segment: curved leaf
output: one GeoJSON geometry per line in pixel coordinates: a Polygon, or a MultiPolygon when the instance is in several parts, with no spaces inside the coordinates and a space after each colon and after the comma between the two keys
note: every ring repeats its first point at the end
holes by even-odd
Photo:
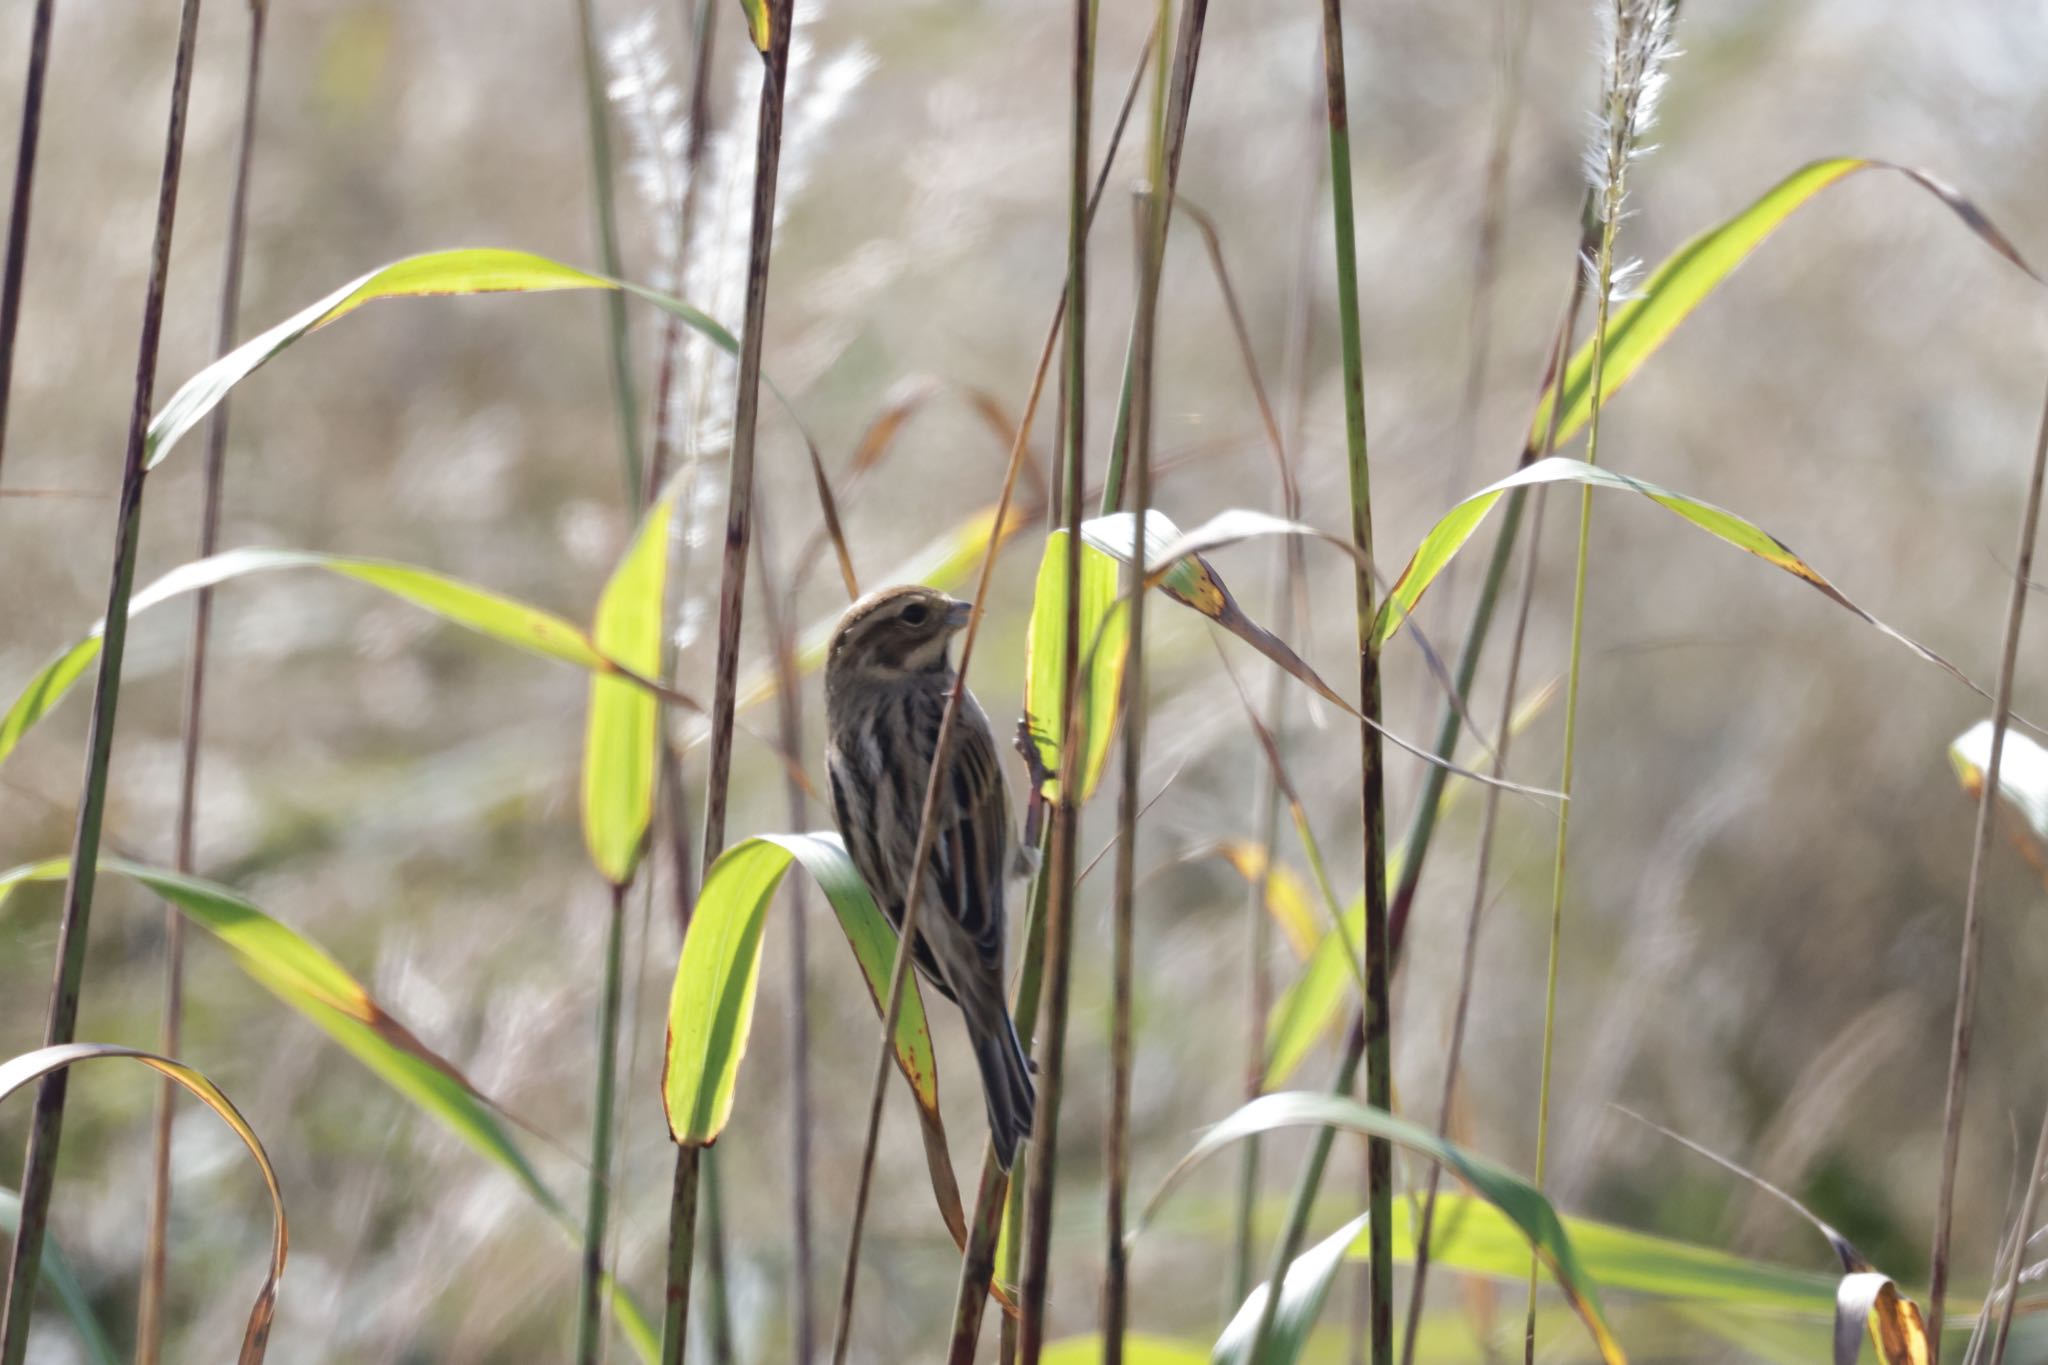
{"type": "MultiPolygon", "coordinates": [[[[129,618],[175,597],[252,573],[291,569],[317,569],[366,584],[477,633],[525,651],[646,686],[650,679],[604,655],[581,627],[546,610],[417,566],[382,560],[281,549],[244,548],[197,560],[172,570],[132,598],[129,618]]],[[[79,641],[58,653],[33,677],[0,720],[0,762],[4,762],[25,733],[53,708],[99,656],[104,620],[79,641]]],[[[666,698],[693,706],[686,698],[665,689],[666,698]]]]}
{"type": "Polygon", "coordinates": [[[1551,457],[1535,463],[1466,498],[1444,515],[1423,539],[1383,605],[1376,629],[1381,642],[1395,634],[1431,583],[1470,538],[1500,497],[1513,488],[1563,482],[1634,492],[1727,543],[1792,574],[1865,622],[1981,693],[1974,683],[1948,660],[1867,612],[1782,542],[1741,516],[1709,503],[1570,457],[1551,457]]]}
{"type": "Polygon", "coordinates": [[[251,1310],[239,1358],[241,1365],[258,1365],[263,1360],[274,1313],[278,1283],[284,1270],[288,1245],[288,1226],[278,1178],[258,1136],[223,1092],[196,1069],[148,1051],[108,1044],[74,1042],[43,1048],[0,1062],[0,1103],[29,1082],[83,1061],[115,1057],[131,1058],[173,1080],[207,1105],[237,1134],[258,1164],[270,1196],[273,1218],[270,1267],[251,1310]]]}
{"type": "Polygon", "coordinates": [[[1862,1337],[1868,1332],[1885,1365],[1926,1365],[1930,1357],[1930,1342],[1917,1306],[1900,1294],[1891,1278],[1879,1272],[1864,1270],[1843,1275],[1838,1291],[1833,1341],[1833,1365],[1856,1365],[1862,1337]]]}
{"type": "MultiPolygon", "coordinates": [[[[581,791],[582,821],[586,847],[601,876],[617,887],[632,881],[651,821],[658,746],[659,707],[656,698],[639,685],[615,676],[596,676],[591,679],[581,791]]],[[[597,649],[643,678],[660,674],[666,577],[674,496],[655,501],[601,595],[591,636],[597,649]]]]}
{"type": "MultiPolygon", "coordinates": [[[[1119,561],[1089,543],[1082,545],[1078,634],[1084,653],[1079,671],[1083,692],[1074,717],[1085,756],[1081,786],[1084,801],[1094,794],[1107,764],[1118,711],[1124,661],[1128,651],[1128,621],[1118,596],[1119,561]]],[[[1038,574],[1031,618],[1027,626],[1025,708],[1031,734],[1046,773],[1058,773],[1065,709],[1062,649],[1067,609],[1066,576],[1067,531],[1057,530],[1048,535],[1038,574]]],[[[1057,800],[1058,780],[1050,777],[1042,784],[1046,800],[1057,800]]]]}
{"type": "MultiPolygon", "coordinates": [[[[1735,216],[1684,243],[1649,277],[1636,297],[1612,311],[1607,328],[1602,380],[1603,404],[1632,377],[1690,313],[1791,214],[1828,187],[1864,170],[1885,170],[1899,173],[1937,198],[1993,249],[2034,278],[2040,278],[2011,243],[1973,203],[1930,175],[1908,167],[1870,159],[1836,158],[1810,163],[1792,173],[1735,216]]],[[[1594,339],[1589,338],[1571,358],[1565,374],[1557,440],[1560,445],[1578,433],[1589,420],[1594,339]]],[[[1543,449],[1555,393],[1547,390],[1531,422],[1530,449],[1543,449]]]]}
{"type": "MultiPolygon", "coordinates": [[[[662,1094],[671,1132],[678,1144],[707,1145],[716,1140],[730,1116],[738,1073],[750,1033],[764,922],[775,891],[793,860],[801,863],[830,901],[847,934],[873,999],[879,1001],[892,969],[897,935],[878,909],[836,833],[758,835],[724,852],[707,874],[681,952],[671,996],[662,1094]]],[[[937,1109],[937,1075],[925,1013],[914,976],[906,977],[895,1042],[896,1056],[922,1107],[937,1109]]]]}
{"type": "Polygon", "coordinates": [[[1286,1272],[1264,1350],[1253,1356],[1257,1328],[1271,1286],[1262,1283],[1252,1291],[1216,1342],[1210,1360],[1217,1365],[1293,1365],[1303,1351],[1326,1302],[1329,1288],[1351,1245],[1365,1230],[1369,1216],[1362,1214],[1295,1259],[1286,1272]]]}
{"type": "MultiPolygon", "coordinates": [[[[1999,778],[1999,795],[2031,832],[2031,842],[2021,842],[2021,848],[2038,869],[2048,870],[2048,749],[2008,727],[2004,739],[1999,778]]],[[[1950,744],[1948,754],[1962,785],[1973,797],[1981,792],[1989,762],[1993,728],[1991,720],[1980,721],[1950,744]]]]}
{"type": "MultiPolygon", "coordinates": [[[[384,1081],[512,1175],[549,1213],[562,1217],[561,1208],[491,1108],[459,1070],[431,1050],[385,1010],[350,973],[318,945],[227,888],[196,877],[113,858],[101,858],[100,870],[129,878],[153,891],[222,943],[247,975],[325,1032],[384,1081]]],[[[62,881],[69,872],[69,859],[57,858],[0,872],[0,901],[20,883],[62,881]]]]}
{"type": "Polygon", "coordinates": [[[402,259],[365,274],[239,346],[200,371],[177,390],[152,419],[146,437],[146,467],[153,468],[243,380],[295,341],[377,299],[590,289],[624,290],[669,312],[732,355],[738,346],[732,334],[698,309],[653,291],[602,277],[529,252],[496,248],[466,248],[426,253],[402,259]]]}
{"type": "Polygon", "coordinates": [[[1620,1365],[1626,1359],[1608,1327],[1595,1284],[1578,1258],[1563,1224],[1548,1200],[1525,1180],[1504,1168],[1449,1143],[1420,1126],[1344,1097],[1306,1092],[1282,1092],[1253,1100],[1208,1130],[1166,1178],[1142,1214],[1139,1231],[1186,1172],[1204,1158],[1243,1138],[1291,1126],[1330,1127],[1380,1137],[1438,1162],[1513,1221],[1552,1274],[1573,1309],[1581,1316],[1607,1365],[1620,1365]]]}

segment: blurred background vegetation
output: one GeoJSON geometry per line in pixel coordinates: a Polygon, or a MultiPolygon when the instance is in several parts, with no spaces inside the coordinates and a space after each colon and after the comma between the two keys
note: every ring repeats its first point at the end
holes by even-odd
{"type": "MultiPolygon", "coordinates": [[[[1607,1108],[1622,1101],[1785,1184],[1892,1273],[1917,1282],[1925,1271],[1972,810],[1943,756],[1984,705],[1821,598],[1634,502],[1611,501],[1596,524],[1550,1189],[1561,1209],[1825,1270],[1813,1235],[1742,1185],[1607,1108]]],[[[402,1020],[555,1143],[533,1144],[558,1189],[579,1181],[605,895],[575,826],[586,681],[338,581],[268,575],[224,588],[216,610],[199,866],[326,945],[402,1020]]],[[[1984,679],[1991,678],[2039,383],[2039,307],[2032,285],[1905,185],[1865,176],[1803,210],[1672,341],[1608,412],[1602,462],[1739,510],[1774,531],[1858,600],[1984,679]]],[[[915,376],[1021,401],[1065,269],[1065,7],[982,0],[836,0],[803,33],[765,369],[791,396],[841,472],[867,424],[915,376]]],[[[380,305],[286,354],[235,396],[223,541],[404,558],[585,619],[632,525],[622,496],[600,304],[584,294],[380,305]]],[[[1381,556],[1396,565],[1437,514],[1507,472],[1569,287],[1593,91],[1591,16],[1580,3],[1533,8],[1482,403],[1464,410],[1475,239],[1498,93],[1498,7],[1490,1],[1350,7],[1350,49],[1368,402],[1381,556]]],[[[378,263],[437,246],[515,246],[595,266],[583,85],[570,6],[306,0],[274,8],[258,140],[243,315],[246,335],[378,263]]],[[[209,940],[192,947],[186,1055],[237,1099],[278,1160],[293,1221],[276,1359],[482,1362],[558,1358],[573,1308],[576,1260],[502,1175],[248,982],[209,940]]],[[[1893,0],[1688,6],[1659,142],[1635,177],[1625,250],[1653,262],[1808,158],[1869,154],[1925,166],[1971,194],[2026,250],[2048,251],[2048,22],[2026,7],[1932,7],[1893,0]]],[[[0,520],[0,687],[8,695],[100,612],[176,16],[171,5],[59,4],[0,520]]],[[[1203,625],[1158,609],[1140,915],[1133,1189],[1147,1194],[1203,1126],[1241,1099],[1244,885],[1208,849],[1254,835],[1248,778],[1259,758],[1203,625]]],[[[1315,17],[1310,6],[1218,5],[1210,17],[1180,190],[1216,218],[1262,365],[1296,440],[1307,519],[1342,531],[1345,494],[1315,17]]],[[[1995,847],[1985,897],[1987,953],[1958,1208],[1959,1288],[1979,1291],[2047,1087],[2041,1067],[2042,889],[2037,873],[1995,847]]],[[[1213,280],[1193,237],[1174,236],[1162,289],[1157,503],[1185,527],[1233,505],[1278,508],[1267,450],[1213,280]]],[[[1494,867],[1459,1134],[1519,1170],[1532,1156],[1551,816],[1512,798],[1494,867]]],[[[751,1064],[720,1146],[735,1329],[742,1359],[786,1359],[786,984],[773,927],[751,1064]]],[[[177,1129],[169,1359],[221,1359],[237,1336],[269,1230],[242,1155],[211,1115],[188,1105],[177,1129]]],[[[54,1230],[118,1337],[138,1276],[153,1085],[116,1071],[73,1086],[54,1230]]],[[[158,395],[210,360],[247,16],[216,2],[202,25],[158,395]]],[[[968,405],[943,397],[923,410],[845,507],[863,579],[879,583],[995,498],[1003,451],[968,405]]],[[[1086,883],[1062,1131],[1054,1335],[1093,1328],[1107,1100],[1107,869],[1086,883]]],[[[958,1256],[932,1208],[908,1110],[893,1095],[856,1356],[928,1359],[958,1256]]],[[[649,915],[636,894],[618,1215],[621,1276],[653,1297],[666,1233],[669,1143],[656,1101],[674,923],[659,888],[649,915]]],[[[830,921],[817,917],[810,994],[821,1270],[834,1283],[860,1135],[873,1020],[830,921]]],[[[1479,804],[1467,801],[1433,851],[1397,989],[1397,1084],[1404,1106],[1428,1116],[1440,1083],[1479,804]]],[[[109,840],[168,863],[175,802],[184,611],[162,610],[137,627],[118,737],[109,840]]],[[[1134,1259],[1134,1324],[1200,1336],[1226,1318],[1229,1162],[1212,1163],[1134,1259]]],[[[131,886],[104,884],[80,1037],[145,1044],[156,1036],[162,918],[131,886]]],[[[0,864],[62,852],[76,790],[86,706],[76,697],[0,773],[0,864]]],[[[600,6],[622,160],[645,151],[649,93],[688,69],[683,4],[600,6]]],[[[1345,896],[1359,883],[1354,752],[1329,709],[1290,692],[1289,760],[1345,896]]],[[[0,908],[0,1054],[40,1042],[57,896],[25,890],[0,908]]],[[[1141,173],[1140,141],[1112,175],[1097,235],[1091,389],[1106,430],[1131,286],[1124,187],[1141,173]]],[[[1012,543],[972,685],[1002,728],[1019,698],[1037,531],[1012,543]]],[[[760,530],[784,573],[818,528],[810,475],[787,418],[764,414],[760,530]]],[[[700,446],[682,686],[706,694],[722,489],[715,431],[700,446]]],[[[183,460],[152,483],[139,582],[191,557],[200,461],[183,460]]],[[[1348,677],[1349,570],[1309,549],[1311,620],[1291,637],[1328,677],[1348,677]]],[[[1571,518],[1553,514],[1525,680],[1563,667],[1571,518]]],[[[730,830],[785,826],[781,768],[741,736],[730,830]]],[[[721,13],[716,137],[749,140],[756,63],[721,13]]],[[[1118,100],[1147,29],[1144,6],[1103,6],[1097,129],[1118,100]]],[[[981,1103],[950,1011],[936,1014],[956,1156],[978,1146],[981,1103]]],[[[621,178],[628,277],[662,283],[662,209],[621,178]]],[[[1427,738],[1438,695],[1406,645],[1396,645],[1389,723],[1427,738]]],[[[1248,609],[1269,602],[1273,555],[1254,546],[1215,557],[1248,609]]],[[[1557,708],[1518,741],[1514,771],[1549,786],[1557,770],[1557,708]]],[[[25,6],[0,17],[0,110],[19,106],[25,6]]],[[[1430,598],[1423,624],[1455,641],[1476,566],[1430,598]]],[[[844,604],[828,561],[800,591],[798,619],[827,621],[844,604]]],[[[0,1112],[0,1184],[13,1186],[27,1128],[25,1101],[0,1112]]],[[[706,203],[743,243],[746,181],[728,171],[706,203]]],[[[2048,714],[2039,645],[2024,651],[2015,709],[2048,714]]],[[[738,284],[687,278],[680,291],[737,324],[738,284]]],[[[1391,828],[1403,823],[1419,768],[1390,758],[1391,828]]],[[[61,1319],[48,1315],[34,1359],[78,1359],[61,1319]]],[[[1334,1219],[1358,1208],[1353,1156],[1329,1184],[1334,1219]]],[[[631,313],[644,394],[660,320],[631,313]]],[[[1725,1358],[1711,1337],[1638,1353],[1725,1358]]],[[[1269,1144],[1274,1197],[1294,1166],[1290,1142],[1269,1144]]],[[[1084,857],[1107,838],[1107,802],[1091,812],[1084,857]]],[[[1494,652],[1474,712],[1493,715],[1494,652]]]]}

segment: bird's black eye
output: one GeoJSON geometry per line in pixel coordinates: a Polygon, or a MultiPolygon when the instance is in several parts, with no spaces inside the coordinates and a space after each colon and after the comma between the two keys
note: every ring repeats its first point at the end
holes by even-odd
{"type": "Polygon", "coordinates": [[[898,618],[903,624],[913,627],[921,627],[927,623],[930,615],[929,607],[921,603],[911,603],[902,609],[898,618]]]}

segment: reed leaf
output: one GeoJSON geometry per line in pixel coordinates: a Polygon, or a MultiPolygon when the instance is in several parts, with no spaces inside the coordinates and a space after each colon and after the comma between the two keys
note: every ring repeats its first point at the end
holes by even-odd
{"type": "MultiPolygon", "coordinates": [[[[1792,173],[1739,213],[1681,245],[1643,284],[1636,297],[1614,308],[1606,329],[1601,401],[1604,406],[1691,313],[1788,217],[1827,188],[1863,171],[1890,171],[1904,177],[1939,200],[1987,245],[2038,281],[2040,277],[2007,238],[1971,201],[1926,172],[1884,161],[1858,158],[1831,158],[1810,163],[1792,173]]],[[[1593,358],[1598,338],[1591,338],[1573,354],[1562,380],[1562,405],[1554,443],[1566,443],[1586,426],[1591,415],[1593,358]]],[[[1529,449],[1543,450],[1557,396],[1548,389],[1530,424],[1529,449]]]]}
{"type": "Polygon", "coordinates": [[[236,1133],[259,1166],[270,1197],[272,1212],[272,1235],[269,1268],[252,1307],[238,1359],[240,1365],[259,1365],[265,1357],[279,1282],[285,1266],[288,1242],[288,1224],[278,1177],[260,1139],[225,1094],[198,1070],[151,1052],[109,1044],[75,1042],[40,1048],[0,1062],[0,1103],[28,1083],[86,1060],[123,1057],[135,1060],[182,1086],[216,1113],[236,1133]]]}
{"type": "Polygon", "coordinates": [[[1261,1345],[1256,1338],[1270,1285],[1262,1284],[1253,1290],[1216,1342],[1211,1357],[1212,1365],[1291,1365],[1300,1358],[1326,1302],[1331,1285],[1350,1248],[1365,1230],[1368,1215],[1360,1215],[1295,1259],[1282,1281],[1279,1303],[1274,1311],[1261,1345]]]}
{"type": "MultiPolygon", "coordinates": [[[[1119,560],[1088,543],[1082,548],[1079,603],[1079,637],[1086,643],[1079,671],[1082,696],[1073,713],[1084,755],[1080,798],[1085,802],[1093,795],[1105,770],[1118,717],[1124,661],[1129,649],[1128,612],[1118,598],[1119,560]]],[[[1061,718],[1066,715],[1061,644],[1068,610],[1065,571],[1067,532],[1062,528],[1049,534],[1040,566],[1026,640],[1025,713],[1045,778],[1041,786],[1047,800],[1057,800],[1061,718]]]]}
{"type": "MultiPolygon", "coordinates": [[[[123,1358],[116,1353],[93,1308],[90,1298],[53,1238],[46,1242],[38,1269],[41,1281],[70,1319],[85,1357],[93,1365],[122,1365],[123,1358]]],[[[13,1237],[18,1229],[20,1202],[14,1191],[0,1188],[0,1236],[13,1237]]]]}
{"type": "MultiPolygon", "coordinates": [[[[591,679],[582,786],[582,825],[587,849],[600,875],[617,887],[633,879],[651,823],[658,747],[659,704],[657,698],[636,683],[601,673],[591,679]]],[[[647,511],[631,544],[600,596],[591,638],[596,652],[646,678],[661,673],[664,598],[674,500],[672,495],[659,500],[647,511]]]]}

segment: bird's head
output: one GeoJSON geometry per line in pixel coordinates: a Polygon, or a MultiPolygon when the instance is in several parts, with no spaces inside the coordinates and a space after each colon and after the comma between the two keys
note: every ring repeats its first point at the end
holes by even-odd
{"type": "Polygon", "coordinates": [[[834,629],[828,652],[828,687],[845,681],[896,682],[922,675],[947,673],[949,639],[969,622],[972,606],[933,589],[916,585],[901,585],[869,593],[850,606],[834,629]]]}

